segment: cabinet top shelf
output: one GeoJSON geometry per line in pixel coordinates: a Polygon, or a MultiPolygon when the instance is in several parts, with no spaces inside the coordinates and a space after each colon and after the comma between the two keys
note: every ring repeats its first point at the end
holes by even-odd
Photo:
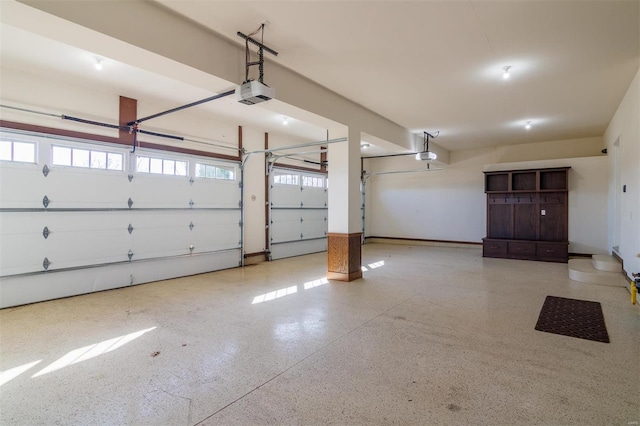
{"type": "Polygon", "coordinates": [[[485,171],[485,193],[520,193],[533,192],[537,193],[542,192],[564,192],[568,191],[568,171],[571,167],[553,167],[555,168],[510,170],[502,171],[485,171]]]}
{"type": "Polygon", "coordinates": [[[487,174],[504,174],[515,173],[534,172],[539,171],[543,172],[562,171],[571,169],[570,165],[565,167],[542,168],[530,169],[525,169],[507,170],[485,171],[482,173],[487,174]]]}
{"type": "Polygon", "coordinates": [[[530,190],[486,190],[485,193],[497,194],[502,193],[513,193],[517,194],[526,193],[540,193],[563,192],[568,192],[568,189],[541,189],[537,190],[534,189],[530,190]]]}

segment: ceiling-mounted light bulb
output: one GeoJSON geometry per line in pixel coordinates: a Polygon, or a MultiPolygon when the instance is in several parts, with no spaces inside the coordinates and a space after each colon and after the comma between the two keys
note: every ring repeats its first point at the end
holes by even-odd
{"type": "Polygon", "coordinates": [[[102,64],[102,59],[100,58],[96,58],[95,69],[99,71],[102,70],[103,65],[102,64]]]}
{"type": "Polygon", "coordinates": [[[283,125],[288,125],[289,121],[289,117],[285,117],[287,116],[283,117],[283,125]]]}
{"type": "Polygon", "coordinates": [[[361,145],[361,149],[366,149],[370,147],[370,144],[366,142],[362,142],[361,145]]]}
{"type": "Polygon", "coordinates": [[[509,66],[507,66],[503,67],[503,71],[504,69],[503,76],[502,74],[503,79],[509,79],[510,77],[510,69],[513,67],[509,66]]]}
{"type": "Polygon", "coordinates": [[[525,124],[525,129],[527,130],[531,129],[531,121],[527,121],[526,126],[525,124]]]}

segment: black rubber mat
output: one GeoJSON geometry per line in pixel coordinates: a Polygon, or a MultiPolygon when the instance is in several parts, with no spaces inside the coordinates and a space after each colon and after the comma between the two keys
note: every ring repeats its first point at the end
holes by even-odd
{"type": "Polygon", "coordinates": [[[547,296],[540,313],[535,329],[540,331],[606,343],[610,342],[605,324],[600,302],[596,302],[550,296],[547,296]]]}

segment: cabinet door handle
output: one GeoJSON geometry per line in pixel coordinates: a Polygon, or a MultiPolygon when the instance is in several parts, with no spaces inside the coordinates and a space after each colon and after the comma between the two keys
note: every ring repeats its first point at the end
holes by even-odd
{"type": "Polygon", "coordinates": [[[556,251],[555,250],[551,250],[547,249],[546,252],[549,253],[555,253],[556,251]]]}

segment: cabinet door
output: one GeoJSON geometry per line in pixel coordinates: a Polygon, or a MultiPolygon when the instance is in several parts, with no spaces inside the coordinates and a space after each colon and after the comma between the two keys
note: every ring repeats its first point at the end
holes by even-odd
{"type": "Polygon", "coordinates": [[[493,238],[513,238],[513,231],[512,206],[508,204],[490,204],[488,207],[488,237],[493,238]]]}
{"type": "Polygon", "coordinates": [[[536,221],[537,209],[535,204],[528,203],[526,204],[514,204],[514,239],[525,240],[534,240],[537,238],[536,221]]]}
{"type": "Polygon", "coordinates": [[[568,237],[567,224],[567,198],[565,193],[558,194],[552,193],[541,197],[539,217],[540,217],[540,235],[539,239],[543,241],[567,241],[568,237]]]}

